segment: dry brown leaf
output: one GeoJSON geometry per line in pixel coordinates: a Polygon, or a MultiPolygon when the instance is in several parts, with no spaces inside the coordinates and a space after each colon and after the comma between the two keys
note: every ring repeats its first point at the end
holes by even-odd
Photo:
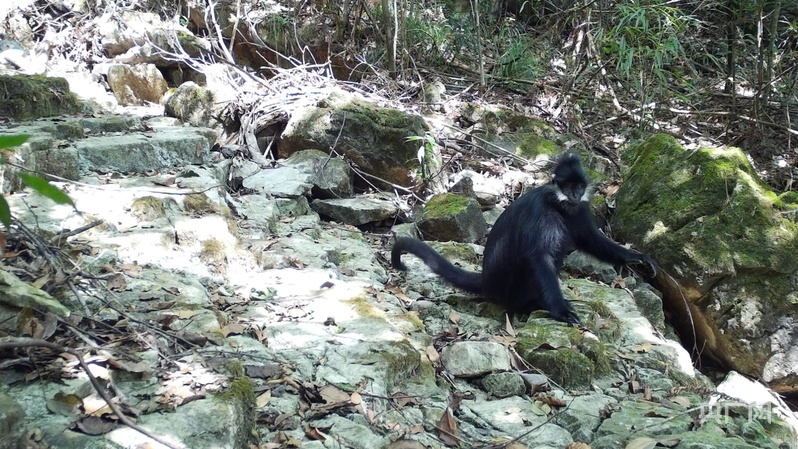
{"type": "Polygon", "coordinates": [[[517,335],[515,330],[513,327],[508,314],[505,314],[505,330],[509,336],[514,337],[518,336],[517,335]]]}
{"type": "Polygon", "coordinates": [[[573,442],[566,446],[566,449],[591,449],[591,445],[581,442],[573,442]]]}
{"type": "Polygon", "coordinates": [[[459,444],[457,423],[450,409],[448,406],[437,423],[438,436],[447,446],[458,446],[459,444]]]}
{"type": "Polygon", "coordinates": [[[691,405],[690,399],[684,396],[675,396],[668,399],[672,400],[671,401],[684,407],[690,407],[691,405]]]}
{"type": "Polygon", "coordinates": [[[30,284],[35,288],[40,289],[46,284],[50,281],[50,277],[46,275],[41,277],[40,277],[30,284]]]}
{"type": "Polygon", "coordinates": [[[438,365],[440,362],[440,355],[436,349],[435,348],[435,347],[430,345],[425,348],[425,352],[428,358],[433,365],[438,365]]]}
{"type": "Polygon", "coordinates": [[[257,395],[256,402],[256,406],[259,408],[269,404],[271,397],[271,390],[266,390],[265,392],[258,396],[257,395]]]}
{"type": "Polygon", "coordinates": [[[117,421],[97,417],[95,416],[87,416],[82,418],[75,423],[76,427],[82,432],[88,435],[102,435],[114,429],[117,425],[117,421]]]}
{"type": "Polygon", "coordinates": [[[82,400],[82,406],[85,414],[100,417],[106,415],[112,415],[113,413],[111,409],[105,401],[96,394],[92,394],[82,400]]]}
{"type": "Polygon", "coordinates": [[[122,273],[130,277],[136,277],[141,273],[142,269],[143,268],[139,265],[133,264],[124,264],[121,268],[122,273]]]}
{"type": "Polygon", "coordinates": [[[566,402],[562,399],[548,395],[546,395],[539,398],[537,399],[544,403],[548,405],[558,407],[562,407],[566,406],[566,402]]]}
{"type": "Polygon", "coordinates": [[[245,333],[246,329],[242,324],[238,323],[229,323],[221,328],[222,333],[224,337],[226,337],[231,334],[236,335],[241,335],[245,333]]]}
{"type": "Polygon", "coordinates": [[[31,309],[26,308],[19,314],[18,321],[18,327],[21,335],[27,335],[36,338],[42,338],[44,331],[44,326],[34,314],[31,309]]]}
{"type": "Polygon", "coordinates": [[[639,437],[641,438],[636,438],[630,441],[623,449],[653,449],[657,445],[658,441],[654,439],[647,437],[639,437]]]}
{"type": "Polygon", "coordinates": [[[417,441],[413,440],[401,439],[388,444],[384,449],[426,449],[426,446],[417,441]]]}
{"type": "Polygon", "coordinates": [[[326,404],[330,404],[345,403],[350,400],[350,394],[338,388],[333,385],[326,385],[319,390],[319,394],[326,404]]]}
{"type": "Polygon", "coordinates": [[[74,394],[65,394],[62,392],[57,392],[52,399],[47,400],[46,405],[47,409],[53,413],[65,416],[73,417],[78,414],[78,407],[81,405],[82,401],[80,397],[74,394]]]}
{"type": "Polygon", "coordinates": [[[305,429],[305,435],[309,438],[313,440],[321,441],[325,441],[326,439],[317,428],[313,427],[310,427],[305,429]]]}
{"type": "Polygon", "coordinates": [[[123,291],[127,289],[127,285],[125,277],[122,273],[116,273],[112,275],[107,279],[107,286],[109,290],[119,292],[123,291]]]}

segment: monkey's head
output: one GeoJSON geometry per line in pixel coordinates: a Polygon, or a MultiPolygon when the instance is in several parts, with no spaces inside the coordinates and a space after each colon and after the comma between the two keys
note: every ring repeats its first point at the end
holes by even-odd
{"type": "Polygon", "coordinates": [[[557,199],[566,209],[578,207],[580,202],[588,202],[590,198],[588,186],[589,181],[583,170],[579,156],[573,153],[566,153],[559,158],[553,172],[553,177],[551,182],[556,190],[557,199]]]}

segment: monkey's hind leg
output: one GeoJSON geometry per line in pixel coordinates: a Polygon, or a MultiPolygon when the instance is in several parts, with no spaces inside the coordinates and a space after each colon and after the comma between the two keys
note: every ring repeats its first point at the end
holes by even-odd
{"type": "Polygon", "coordinates": [[[521,288],[519,288],[520,300],[530,302],[538,309],[546,310],[557,320],[570,324],[579,325],[581,321],[570,304],[564,297],[559,285],[557,269],[551,257],[544,257],[536,263],[529,276],[526,276],[521,288]]]}

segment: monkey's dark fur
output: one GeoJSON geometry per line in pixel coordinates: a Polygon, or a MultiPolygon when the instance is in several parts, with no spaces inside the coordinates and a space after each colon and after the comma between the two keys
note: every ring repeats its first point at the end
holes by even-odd
{"type": "Polygon", "coordinates": [[[558,274],[565,256],[576,249],[586,252],[603,261],[617,265],[640,263],[647,264],[653,272],[657,266],[649,256],[623,247],[600,233],[593,220],[589,207],[588,181],[577,155],[568,153],[559,158],[553,172],[552,181],[521,196],[502,213],[488,235],[484,253],[482,273],[469,272],[453,265],[424,242],[409,238],[397,238],[392,250],[392,263],[395,268],[407,270],[400,258],[405,253],[411,253],[422,259],[431,270],[456,287],[482,296],[501,305],[512,313],[526,313],[536,309],[546,309],[556,320],[579,325],[580,320],[561,292],[558,281],[558,274]]]}

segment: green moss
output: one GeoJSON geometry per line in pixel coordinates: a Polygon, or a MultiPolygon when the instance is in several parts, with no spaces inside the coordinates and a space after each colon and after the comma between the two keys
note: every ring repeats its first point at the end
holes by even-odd
{"type": "Polygon", "coordinates": [[[67,82],[64,78],[52,77],[47,77],[40,75],[0,75],[0,90],[4,94],[0,98],[0,116],[9,116],[19,120],[30,120],[42,117],[49,117],[80,112],[80,104],[77,98],[70,90],[67,82]]]}
{"type": "Polygon", "coordinates": [[[574,350],[562,348],[554,350],[542,350],[529,353],[523,356],[525,360],[535,367],[542,370],[546,375],[559,385],[565,388],[583,388],[588,386],[593,380],[595,369],[594,363],[586,356],[574,350]]]}
{"type": "Polygon", "coordinates": [[[420,365],[420,354],[406,339],[393,343],[380,353],[387,363],[387,372],[395,378],[400,379],[408,377],[417,371],[420,365]]]}
{"type": "Polygon", "coordinates": [[[576,335],[574,335],[573,340],[579,352],[584,355],[593,362],[595,371],[594,372],[595,375],[602,375],[609,374],[611,370],[610,358],[609,358],[606,346],[600,341],[585,337],[585,335],[580,332],[576,331],[576,335]]]}
{"type": "Polygon", "coordinates": [[[423,219],[431,219],[447,217],[460,213],[468,208],[470,203],[474,199],[462,195],[451,193],[444,193],[432,197],[426,204],[422,213],[423,219]]]}
{"type": "Polygon", "coordinates": [[[131,206],[131,213],[136,216],[140,220],[144,220],[148,221],[155,220],[166,216],[166,209],[163,201],[159,198],[151,196],[145,196],[134,199],[134,200],[131,206]]]}
{"type": "Polygon", "coordinates": [[[245,377],[245,369],[243,363],[238,359],[231,359],[225,364],[225,368],[228,374],[233,377],[245,377]]]}
{"type": "Polygon", "coordinates": [[[517,347],[518,352],[522,357],[558,382],[571,387],[588,385],[592,380],[594,375],[601,375],[609,373],[611,365],[605,344],[597,340],[587,338],[578,328],[561,326],[562,324],[547,318],[530,318],[525,326],[517,331],[518,342],[517,347]]]}
{"type": "Polygon", "coordinates": [[[476,264],[479,264],[480,258],[473,246],[469,244],[457,242],[428,242],[433,248],[447,259],[465,261],[476,264]]]}
{"type": "Polygon", "coordinates": [[[795,271],[798,267],[793,256],[798,229],[795,224],[783,219],[777,210],[783,202],[758,177],[741,151],[735,148],[726,149],[702,148],[690,154],[685,154],[681,146],[669,135],[657,135],[627,153],[626,160],[634,164],[634,171],[627,171],[633,178],[626,181],[618,193],[616,220],[625,239],[641,242],[644,249],[656,254],[659,261],[672,262],[683,260],[686,254],[698,266],[715,267],[715,271],[736,272],[740,267],[769,266],[775,271],[795,271]]]}
{"type": "Polygon", "coordinates": [[[399,318],[411,323],[415,331],[419,331],[422,332],[426,330],[426,326],[423,321],[419,316],[417,312],[407,312],[400,315],[399,318]]]}
{"type": "Polygon", "coordinates": [[[185,196],[183,202],[184,209],[190,213],[201,215],[209,212],[213,212],[214,209],[213,204],[207,196],[203,193],[193,193],[185,196]]]}
{"type": "Polygon", "coordinates": [[[516,148],[516,154],[529,159],[533,159],[538,156],[542,155],[552,157],[564,152],[561,147],[550,140],[544,138],[536,134],[530,133],[518,134],[520,138],[520,142],[516,148]]]}
{"type": "Polygon", "coordinates": [[[378,319],[384,322],[385,318],[385,313],[377,308],[367,299],[365,295],[360,295],[343,301],[352,306],[355,311],[360,317],[378,319]]]}
{"type": "Polygon", "coordinates": [[[68,120],[64,122],[59,122],[55,124],[56,131],[55,136],[59,139],[66,139],[70,140],[81,139],[85,138],[85,132],[83,127],[79,121],[75,120],[68,120]]]}
{"type": "Polygon", "coordinates": [[[204,262],[211,264],[219,265],[226,262],[226,245],[218,239],[210,239],[202,242],[201,245],[201,249],[199,255],[204,262]]]}

